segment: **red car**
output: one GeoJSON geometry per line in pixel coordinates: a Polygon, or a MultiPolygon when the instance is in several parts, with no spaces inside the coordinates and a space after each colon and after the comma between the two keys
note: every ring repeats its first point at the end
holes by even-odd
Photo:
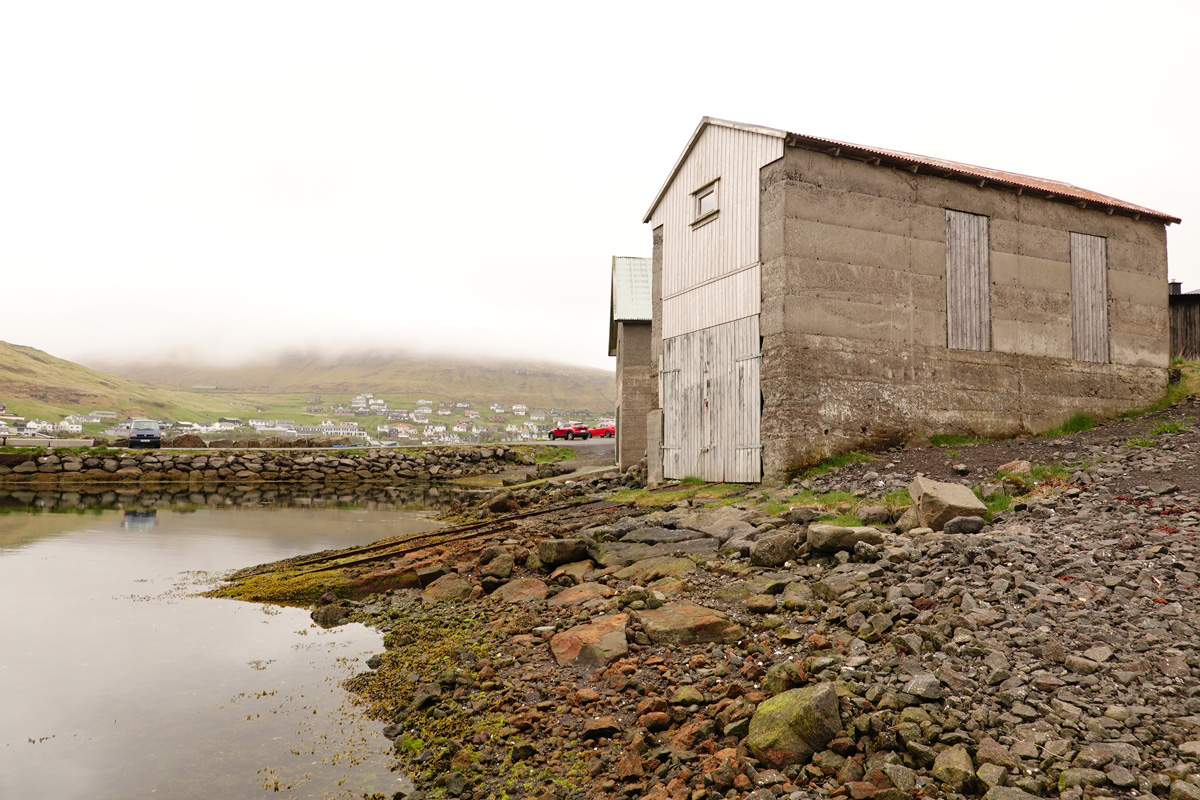
{"type": "Polygon", "coordinates": [[[589,428],[585,425],[570,425],[553,428],[550,432],[549,435],[550,440],[565,439],[569,440],[578,438],[583,439],[588,439],[591,435],[589,428]]]}
{"type": "Polygon", "coordinates": [[[608,425],[606,426],[600,426],[590,429],[589,433],[591,437],[606,438],[610,438],[615,436],[615,425],[608,425]]]}

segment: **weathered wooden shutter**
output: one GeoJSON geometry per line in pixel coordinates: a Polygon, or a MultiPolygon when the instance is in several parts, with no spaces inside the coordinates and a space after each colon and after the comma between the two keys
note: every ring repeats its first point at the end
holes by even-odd
{"type": "Polygon", "coordinates": [[[1073,358],[1082,361],[1109,362],[1107,282],[1106,277],[1106,240],[1102,237],[1072,232],[1070,236],[1073,348],[1073,358]]]}
{"type": "Polygon", "coordinates": [[[732,463],[727,467],[725,481],[758,483],[762,479],[761,394],[760,378],[762,353],[759,332],[759,318],[755,316],[738,322],[735,341],[734,378],[732,387],[734,414],[735,445],[732,454],[732,463]]]}
{"type": "Polygon", "coordinates": [[[663,440],[661,445],[663,462],[663,474],[666,479],[678,479],[684,477],[681,466],[681,453],[685,432],[685,412],[682,406],[683,402],[681,371],[682,355],[680,351],[681,342],[679,338],[672,338],[663,340],[662,367],[660,371],[660,395],[663,411],[663,440]]]}
{"type": "Polygon", "coordinates": [[[988,217],[946,209],[946,248],[947,344],[948,348],[987,351],[991,349],[990,330],[990,317],[988,217]]]}

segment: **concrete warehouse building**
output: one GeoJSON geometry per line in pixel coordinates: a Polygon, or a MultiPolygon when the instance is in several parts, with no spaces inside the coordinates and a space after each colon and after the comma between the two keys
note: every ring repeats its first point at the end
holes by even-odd
{"type": "Polygon", "coordinates": [[[1164,390],[1169,349],[1166,226],[1179,218],[1056,181],[706,117],[702,120],[645,216],[653,231],[652,360],[661,367],[647,427],[650,476],[746,482],[780,479],[792,469],[836,453],[917,434],[954,433],[997,436],[1047,430],[1079,411],[1105,414],[1154,402],[1164,390]]]}

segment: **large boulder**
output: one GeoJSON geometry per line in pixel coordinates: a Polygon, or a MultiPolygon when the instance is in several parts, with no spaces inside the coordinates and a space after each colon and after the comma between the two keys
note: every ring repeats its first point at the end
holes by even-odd
{"type": "Polygon", "coordinates": [[[691,601],[684,600],[666,604],[657,609],[638,612],[637,617],[650,640],[657,644],[671,644],[682,645],[703,642],[722,642],[725,631],[733,625],[723,613],[697,604],[691,601]]]}
{"type": "Polygon", "coordinates": [[[544,566],[556,566],[563,563],[581,561],[588,558],[587,541],[580,539],[546,539],[538,543],[538,556],[544,566]]]}
{"type": "Polygon", "coordinates": [[[750,558],[752,564],[762,567],[778,567],[796,558],[795,542],[796,538],[795,533],[781,533],[762,538],[752,544],[750,548],[750,558]]]}
{"type": "Polygon", "coordinates": [[[628,651],[625,629],[628,621],[628,614],[616,614],[597,618],[588,623],[576,626],[555,635],[550,642],[551,651],[557,663],[562,666],[601,667],[625,655],[628,651]]]}
{"type": "Polygon", "coordinates": [[[946,523],[955,517],[982,516],[988,512],[986,505],[974,495],[970,489],[960,484],[938,482],[919,476],[909,485],[909,493],[914,502],[916,513],[921,524],[936,531],[942,530],[946,523]]]}
{"type": "Polygon", "coordinates": [[[427,601],[435,602],[449,600],[459,600],[468,598],[474,587],[471,581],[455,573],[451,573],[438,578],[426,587],[423,593],[423,598],[427,601]]]}
{"type": "Polygon", "coordinates": [[[790,765],[807,763],[814,753],[824,750],[842,728],[836,692],[833,683],[823,683],[813,686],[787,691],[760,703],[751,720],[746,744],[755,757],[772,768],[783,769],[790,765]]]}
{"type": "Polygon", "coordinates": [[[835,552],[841,550],[853,552],[856,544],[861,541],[876,546],[883,544],[884,540],[883,533],[875,528],[867,526],[846,527],[823,524],[812,524],[808,527],[807,542],[814,552],[835,552]]]}

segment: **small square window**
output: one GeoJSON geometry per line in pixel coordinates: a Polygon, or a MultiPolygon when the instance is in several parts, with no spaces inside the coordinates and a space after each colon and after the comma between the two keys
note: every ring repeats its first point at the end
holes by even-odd
{"type": "Polygon", "coordinates": [[[718,199],[718,190],[719,184],[718,180],[713,180],[692,193],[694,198],[694,217],[693,226],[697,226],[714,218],[719,210],[718,199]]]}

